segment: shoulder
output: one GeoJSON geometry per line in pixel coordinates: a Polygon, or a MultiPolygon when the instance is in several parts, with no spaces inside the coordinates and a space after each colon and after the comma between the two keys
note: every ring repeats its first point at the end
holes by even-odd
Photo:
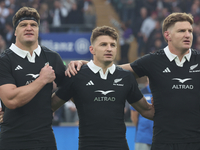
{"type": "Polygon", "coordinates": [[[58,53],[52,50],[51,50],[48,48],[44,46],[41,46],[41,48],[45,53],[49,53],[58,54],[58,53]]]}
{"type": "Polygon", "coordinates": [[[192,55],[196,55],[200,56],[200,51],[193,49],[191,49],[191,51],[192,55]]]}
{"type": "Polygon", "coordinates": [[[132,72],[128,70],[126,70],[118,66],[116,66],[116,71],[119,72],[127,74],[132,74],[132,72]]]}
{"type": "Polygon", "coordinates": [[[13,50],[7,49],[1,53],[0,58],[4,58],[13,53],[15,52],[11,51],[13,50]]]}
{"type": "MultiPolygon", "coordinates": [[[[161,50],[158,50],[154,52],[150,52],[150,53],[145,55],[138,59],[139,60],[145,60],[143,61],[148,60],[154,60],[156,58],[163,57],[161,56],[166,56],[166,55],[163,49],[159,49],[161,50]]],[[[136,59],[136,61],[137,61],[137,60],[136,59]]]]}
{"type": "Polygon", "coordinates": [[[92,72],[88,66],[89,65],[85,64],[81,66],[80,71],[78,71],[78,73],[73,77],[76,77],[74,78],[79,77],[83,75],[92,75],[89,73],[93,73],[92,72]]]}
{"type": "Polygon", "coordinates": [[[130,80],[135,80],[135,78],[132,72],[128,70],[126,70],[118,66],[116,66],[116,69],[115,73],[116,71],[115,75],[116,73],[118,77],[119,76],[123,78],[128,78],[130,80]]]}

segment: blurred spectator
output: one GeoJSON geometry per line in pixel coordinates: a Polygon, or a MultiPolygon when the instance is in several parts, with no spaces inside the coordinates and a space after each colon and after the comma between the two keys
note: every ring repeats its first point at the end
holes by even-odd
{"type": "Polygon", "coordinates": [[[145,53],[154,52],[152,51],[158,50],[162,48],[168,44],[164,41],[164,39],[162,34],[162,30],[161,25],[159,21],[156,21],[156,25],[152,32],[150,34],[145,46],[145,53]]]}
{"type": "Polygon", "coordinates": [[[6,48],[6,43],[2,36],[0,34],[0,55],[6,48]]]}
{"type": "Polygon", "coordinates": [[[20,8],[18,2],[20,1],[12,0],[6,0],[5,3],[6,7],[13,10],[13,15],[16,13],[19,8],[20,8]]]}
{"type": "Polygon", "coordinates": [[[140,30],[138,41],[138,55],[139,57],[143,55],[144,53],[145,55],[144,49],[149,36],[151,32],[152,32],[156,25],[157,14],[154,10],[154,12],[152,12],[150,17],[146,18],[143,22],[140,30]]]}
{"type": "Polygon", "coordinates": [[[93,28],[94,29],[96,26],[96,15],[95,8],[92,2],[89,1],[88,4],[87,8],[84,9],[84,23],[85,27],[84,31],[89,32],[91,32],[93,28]]]}
{"type": "Polygon", "coordinates": [[[197,35],[196,42],[194,48],[198,50],[199,52],[200,50],[200,34],[198,37],[197,35]]]}
{"type": "MultiPolygon", "coordinates": [[[[147,119],[143,117],[132,107],[130,107],[131,111],[131,119],[133,123],[136,127],[135,144],[135,150],[150,150],[152,142],[153,132],[153,121],[147,119]]],[[[147,80],[145,87],[141,91],[144,96],[149,103],[151,103],[151,98],[152,96],[151,91],[147,80]]]]}
{"type": "Polygon", "coordinates": [[[120,37],[119,41],[120,40],[119,44],[120,42],[121,52],[121,58],[119,62],[119,64],[122,64],[129,63],[128,57],[128,53],[130,48],[130,44],[131,44],[134,38],[133,34],[132,33],[132,29],[130,27],[130,23],[128,20],[126,23],[122,23],[121,26],[121,32],[122,30],[120,37]]]}
{"type": "Polygon", "coordinates": [[[140,10],[140,14],[139,15],[133,22],[132,31],[133,29],[133,34],[136,38],[138,42],[138,38],[140,37],[140,29],[144,20],[147,18],[147,9],[144,7],[143,6],[140,10]]]}
{"type": "Polygon", "coordinates": [[[161,23],[170,13],[168,9],[169,8],[164,8],[158,12],[158,19],[161,23]]]}
{"type": "Polygon", "coordinates": [[[69,101],[68,101],[64,104],[65,120],[67,122],[71,122],[78,123],[79,120],[77,110],[75,105],[71,100],[69,101]]]}
{"type": "Polygon", "coordinates": [[[4,32],[5,30],[5,35],[4,35],[6,43],[6,48],[9,48],[12,43],[15,43],[15,38],[13,26],[11,21],[7,21],[5,25],[5,29],[4,32]]]}
{"type": "Polygon", "coordinates": [[[49,21],[50,26],[51,24],[50,31],[53,32],[63,32],[64,30],[63,26],[61,25],[66,24],[66,18],[68,14],[68,12],[66,8],[62,6],[60,1],[59,0],[55,0],[54,3],[54,8],[50,10],[49,21]]]}
{"type": "Polygon", "coordinates": [[[0,30],[4,30],[3,29],[5,25],[6,18],[9,14],[9,12],[8,8],[5,7],[5,0],[0,0],[0,30]]]}
{"type": "Polygon", "coordinates": [[[75,2],[76,4],[76,0],[61,0],[62,3],[64,7],[67,7],[65,8],[69,11],[67,12],[70,12],[72,8],[72,6],[75,2]]]}
{"type": "Polygon", "coordinates": [[[43,33],[48,33],[49,31],[49,22],[48,24],[49,12],[48,5],[46,3],[42,3],[41,5],[40,3],[40,7],[38,13],[39,11],[40,17],[40,32],[43,33]]]}
{"type": "Polygon", "coordinates": [[[157,5],[157,0],[145,0],[143,1],[144,7],[146,7],[148,11],[148,14],[150,14],[154,11],[156,11],[157,5]]]}
{"type": "Polygon", "coordinates": [[[191,7],[191,9],[190,13],[193,15],[194,19],[194,23],[196,23],[200,22],[200,7],[198,2],[194,2],[191,7]]]}
{"type": "Polygon", "coordinates": [[[124,22],[120,23],[116,20],[113,18],[111,18],[111,23],[116,27],[119,32],[119,40],[120,48],[121,58],[119,62],[118,63],[118,64],[122,64],[127,63],[129,62],[128,57],[128,53],[130,46],[130,45],[134,38],[132,30],[130,27],[130,21],[127,21],[125,24],[124,22]]]}
{"type": "Polygon", "coordinates": [[[132,20],[134,20],[135,14],[135,0],[121,0],[122,6],[121,14],[121,18],[122,22],[126,22],[132,20]]]}
{"type": "Polygon", "coordinates": [[[82,0],[77,0],[75,4],[74,2],[72,5],[72,8],[67,18],[67,24],[69,24],[74,25],[70,27],[69,32],[79,32],[80,30],[80,26],[84,24],[84,11],[83,13],[84,1],[82,0]]]}

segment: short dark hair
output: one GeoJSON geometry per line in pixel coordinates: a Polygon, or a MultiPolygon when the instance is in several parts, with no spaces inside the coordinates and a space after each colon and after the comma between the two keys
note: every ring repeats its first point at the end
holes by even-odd
{"type": "Polygon", "coordinates": [[[13,25],[13,27],[17,28],[15,27],[17,26],[19,22],[18,21],[22,18],[26,17],[30,17],[34,18],[34,19],[38,24],[39,26],[40,22],[40,16],[36,9],[35,8],[27,7],[23,7],[19,9],[13,17],[12,21],[13,25]]]}
{"type": "Polygon", "coordinates": [[[96,39],[98,37],[102,35],[106,35],[111,37],[115,40],[117,41],[118,39],[118,35],[117,31],[113,28],[108,26],[103,26],[99,27],[95,27],[97,28],[93,29],[92,34],[90,39],[91,43],[92,44],[96,39]]]}
{"type": "Polygon", "coordinates": [[[187,21],[192,25],[194,23],[193,18],[194,17],[190,14],[177,12],[175,13],[173,13],[166,17],[164,21],[163,20],[162,28],[162,32],[164,36],[164,32],[168,30],[168,28],[169,28],[175,24],[176,22],[180,22],[187,21]]]}

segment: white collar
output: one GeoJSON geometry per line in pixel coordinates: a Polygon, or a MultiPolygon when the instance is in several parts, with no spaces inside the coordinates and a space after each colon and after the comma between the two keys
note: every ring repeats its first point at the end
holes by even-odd
{"type": "Polygon", "coordinates": [[[102,79],[107,79],[108,72],[110,72],[112,75],[114,73],[116,69],[116,65],[114,64],[106,70],[105,74],[103,73],[103,69],[100,67],[94,64],[94,63],[91,59],[90,62],[87,63],[88,67],[95,73],[99,72],[102,79]]]}
{"type": "Polygon", "coordinates": [[[177,55],[174,54],[170,52],[169,47],[168,46],[164,48],[164,51],[169,60],[171,61],[175,60],[176,64],[181,67],[182,67],[184,62],[185,62],[186,58],[189,62],[190,61],[191,55],[191,49],[189,49],[189,53],[185,54],[182,60],[180,61],[177,55]]]}
{"type": "Polygon", "coordinates": [[[12,42],[12,45],[10,47],[11,50],[19,56],[23,58],[25,58],[27,55],[27,57],[29,61],[30,62],[35,63],[35,54],[38,56],[40,56],[41,52],[41,48],[39,44],[38,46],[33,52],[32,56],[31,56],[29,51],[23,50],[18,47],[14,44],[12,42]]]}

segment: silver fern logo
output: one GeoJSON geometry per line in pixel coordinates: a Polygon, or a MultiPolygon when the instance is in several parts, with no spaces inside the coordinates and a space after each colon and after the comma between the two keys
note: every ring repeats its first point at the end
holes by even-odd
{"type": "Polygon", "coordinates": [[[193,69],[197,69],[198,65],[199,64],[195,64],[195,65],[190,66],[189,72],[191,73],[195,73],[200,72],[200,70],[195,70],[193,69]]]}
{"type": "Polygon", "coordinates": [[[192,65],[190,68],[190,70],[191,70],[195,69],[198,65],[197,63],[196,65],[192,65]]]}

